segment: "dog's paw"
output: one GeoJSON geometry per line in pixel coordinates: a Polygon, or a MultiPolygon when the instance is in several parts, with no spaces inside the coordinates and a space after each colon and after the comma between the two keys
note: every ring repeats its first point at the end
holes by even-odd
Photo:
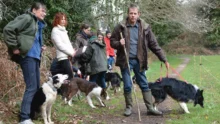
{"type": "Polygon", "coordinates": [[[72,103],[68,103],[69,106],[73,106],[73,104],[72,103]]]}
{"type": "Polygon", "coordinates": [[[94,106],[90,106],[94,109],[96,109],[96,107],[94,106]]]}
{"type": "Polygon", "coordinates": [[[48,124],[54,124],[54,122],[50,121],[52,122],[48,122],[48,124]]]}
{"type": "Polygon", "coordinates": [[[185,111],[186,114],[190,114],[190,112],[189,111],[185,111]]]}

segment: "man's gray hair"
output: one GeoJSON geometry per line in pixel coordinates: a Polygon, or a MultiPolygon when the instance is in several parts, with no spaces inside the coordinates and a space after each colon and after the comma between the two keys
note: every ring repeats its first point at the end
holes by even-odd
{"type": "Polygon", "coordinates": [[[34,2],[31,7],[30,11],[33,12],[33,9],[39,10],[38,9],[42,8],[46,9],[46,5],[44,3],[40,2],[34,2]]]}
{"type": "Polygon", "coordinates": [[[129,5],[127,12],[129,13],[129,9],[132,8],[137,8],[139,12],[139,6],[136,4],[133,3],[129,5]]]}

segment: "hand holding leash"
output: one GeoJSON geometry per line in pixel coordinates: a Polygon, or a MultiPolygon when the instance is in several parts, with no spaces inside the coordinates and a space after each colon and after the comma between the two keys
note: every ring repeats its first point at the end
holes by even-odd
{"type": "Polygon", "coordinates": [[[165,64],[167,71],[169,70],[170,66],[168,62],[166,60],[165,64]]]}

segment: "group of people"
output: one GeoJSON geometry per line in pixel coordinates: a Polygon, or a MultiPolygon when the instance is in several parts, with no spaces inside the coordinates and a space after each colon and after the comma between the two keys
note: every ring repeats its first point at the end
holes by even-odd
{"type": "MultiPolygon", "coordinates": [[[[80,30],[76,35],[76,39],[74,43],[72,45],[71,43],[66,30],[65,28],[67,24],[67,18],[65,14],[60,12],[55,15],[53,26],[54,26],[52,30],[51,37],[53,43],[56,48],[56,57],[52,63],[50,71],[51,71],[52,75],[54,75],[58,73],[66,74],[70,75],[69,76],[68,80],[74,77],[73,72],[76,72],[76,76],[79,76],[92,82],[98,83],[102,88],[106,88],[105,78],[105,74],[107,70],[108,65],[107,62],[107,54],[110,50],[107,49],[115,50],[114,49],[110,47],[110,38],[111,34],[108,30],[104,41],[104,36],[101,32],[97,32],[97,34],[90,31],[91,27],[87,24],[83,24],[80,29],[80,30]],[[79,65],[81,66],[73,66],[76,61],[81,64],[79,65]],[[105,46],[107,42],[108,46],[105,46]],[[77,51],[82,51],[80,52],[77,51]]],[[[109,67],[112,67],[114,60],[114,58],[112,58],[108,57],[111,61],[109,67]]],[[[114,53],[111,53],[112,57],[114,57],[114,53]]]]}
{"type": "MultiPolygon", "coordinates": [[[[149,112],[155,115],[161,115],[161,112],[153,108],[152,101],[151,90],[149,89],[145,71],[147,70],[148,66],[147,60],[148,56],[147,53],[149,48],[161,61],[165,63],[166,67],[169,68],[169,64],[151,29],[150,25],[143,20],[139,18],[140,14],[138,6],[132,3],[128,8],[127,14],[128,14],[127,18],[116,26],[111,34],[110,30],[106,32],[106,37],[100,32],[92,35],[90,26],[86,24],[82,25],[81,29],[77,34],[73,47],[72,45],[66,29],[67,24],[67,18],[65,14],[60,12],[56,13],[53,22],[53,28],[51,34],[51,38],[53,43],[56,48],[56,62],[62,70],[57,71],[69,75],[69,79],[74,77],[73,73],[72,60],[73,58],[80,61],[83,63],[79,69],[77,67],[76,72],[79,74],[87,75],[83,78],[86,78],[89,74],[89,81],[98,83],[102,88],[106,88],[105,81],[105,74],[108,69],[112,69],[112,65],[114,61],[114,55],[115,57],[114,49],[117,50],[116,66],[120,67],[124,88],[125,108],[124,115],[129,117],[132,113],[132,97],[131,93],[132,89],[132,82],[130,78],[130,73],[129,69],[134,71],[137,83],[141,89],[144,101],[149,112]],[[77,50],[85,48],[83,47],[88,46],[81,54],[77,54],[77,50]]],[[[20,117],[20,124],[34,124],[30,118],[30,106],[34,95],[40,86],[40,73],[39,69],[42,53],[46,48],[43,41],[42,35],[42,31],[45,26],[45,22],[43,21],[46,15],[46,7],[43,3],[35,2],[28,13],[21,15],[17,17],[6,25],[3,31],[5,43],[7,44],[9,54],[12,60],[16,62],[21,66],[26,86],[21,106],[20,117]]]]}

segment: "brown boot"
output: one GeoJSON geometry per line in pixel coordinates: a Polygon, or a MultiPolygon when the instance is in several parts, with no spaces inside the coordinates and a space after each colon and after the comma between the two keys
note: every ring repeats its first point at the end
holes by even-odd
{"type": "Polygon", "coordinates": [[[162,115],[162,112],[159,111],[154,109],[152,101],[152,97],[151,90],[144,92],[142,92],[142,93],[145,104],[148,110],[148,113],[155,115],[162,115]]]}
{"type": "Polygon", "coordinates": [[[130,93],[124,93],[125,100],[126,106],[124,113],[125,116],[130,116],[132,112],[132,94],[130,93]]]}

